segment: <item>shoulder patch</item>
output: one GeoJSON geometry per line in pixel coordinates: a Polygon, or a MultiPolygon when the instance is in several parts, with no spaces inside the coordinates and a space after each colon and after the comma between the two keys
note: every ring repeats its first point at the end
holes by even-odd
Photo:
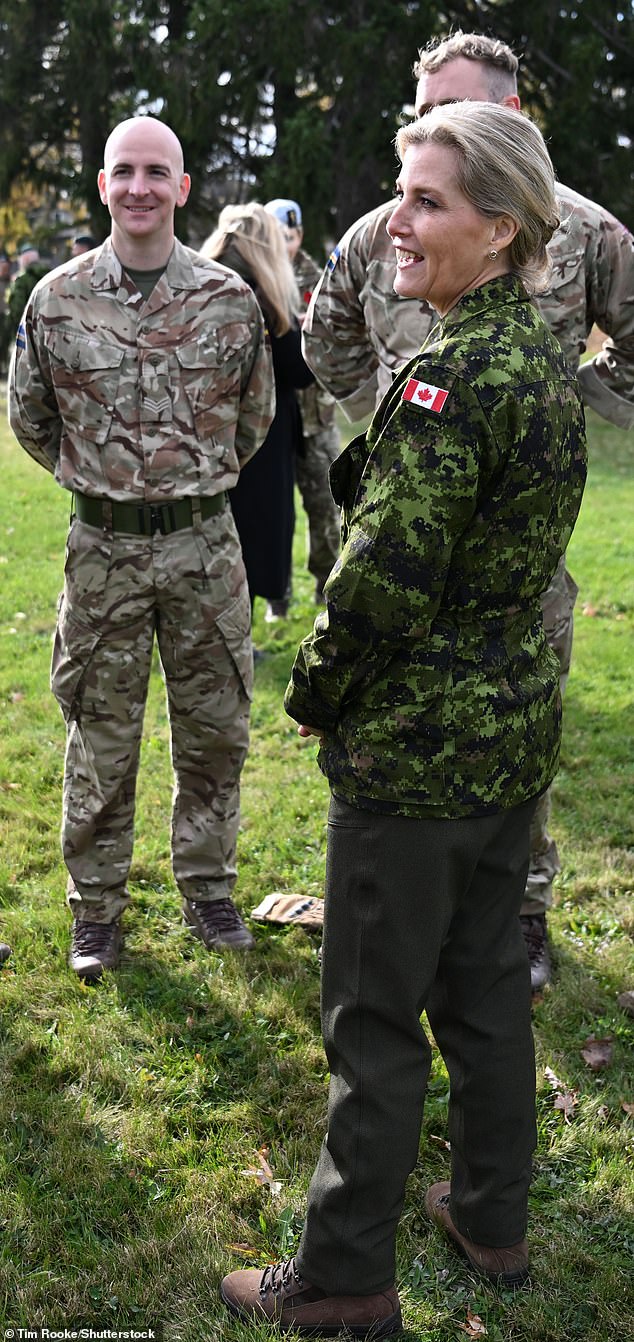
{"type": "Polygon", "coordinates": [[[334,271],[340,256],[340,247],[337,245],[333,250],[330,255],[327,262],[327,268],[330,272],[334,271]]]}
{"type": "Polygon", "coordinates": [[[16,338],[16,350],[24,350],[26,347],[26,333],[24,323],[21,321],[17,329],[16,338]]]}
{"type": "Polygon", "coordinates": [[[421,406],[436,413],[441,413],[448,396],[449,391],[418,380],[411,377],[404,388],[402,399],[416,405],[421,406]]]}

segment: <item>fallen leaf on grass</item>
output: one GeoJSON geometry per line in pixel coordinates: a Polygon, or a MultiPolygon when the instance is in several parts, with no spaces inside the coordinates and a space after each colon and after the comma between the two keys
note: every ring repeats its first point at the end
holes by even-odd
{"type": "Polygon", "coordinates": [[[561,1110],[563,1113],[565,1122],[569,1123],[574,1115],[574,1112],[578,1103],[578,1092],[568,1090],[563,1082],[559,1079],[551,1068],[548,1067],[544,1069],[544,1074],[550,1085],[556,1092],[554,1103],[554,1108],[561,1110]]]}
{"type": "Polygon", "coordinates": [[[17,783],[13,782],[5,781],[0,782],[0,788],[5,791],[12,790],[20,790],[21,785],[17,783]]]}
{"type": "Polygon", "coordinates": [[[237,1243],[230,1243],[226,1246],[229,1250],[246,1257],[250,1258],[255,1257],[257,1252],[255,1248],[243,1242],[237,1243]]]}
{"type": "Polygon", "coordinates": [[[634,1103],[622,1101],[621,1106],[623,1110],[630,1118],[634,1118],[634,1103]]]}
{"type": "Polygon", "coordinates": [[[588,1066],[593,1071],[598,1071],[611,1065],[613,1057],[613,1038],[609,1036],[599,1039],[592,1037],[587,1039],[581,1051],[581,1055],[588,1066]]]}
{"type": "Polygon", "coordinates": [[[582,615],[589,617],[595,617],[599,615],[599,608],[595,607],[588,603],[586,603],[582,608],[582,615]]]}
{"type": "Polygon", "coordinates": [[[430,1134],[429,1138],[430,1142],[438,1145],[449,1151],[451,1150],[451,1145],[449,1141],[439,1136],[434,1135],[430,1134]]]}
{"type": "Polygon", "coordinates": [[[267,1160],[268,1153],[268,1149],[264,1147],[256,1152],[257,1158],[259,1162],[259,1168],[249,1168],[242,1171],[242,1174],[255,1178],[257,1182],[264,1186],[268,1186],[272,1196],[276,1196],[281,1190],[282,1185],[280,1181],[275,1179],[273,1172],[267,1160]]]}
{"type": "Polygon", "coordinates": [[[578,1103],[578,1093],[574,1091],[564,1091],[566,1092],[556,1094],[554,1102],[554,1108],[563,1111],[565,1123],[570,1123],[578,1103]]]}
{"type": "Polygon", "coordinates": [[[473,1314],[469,1308],[467,1311],[467,1322],[464,1324],[457,1324],[458,1328],[465,1333],[468,1337],[477,1338],[487,1335],[487,1330],[481,1319],[478,1315],[473,1314]]]}
{"type": "Polygon", "coordinates": [[[24,693],[19,691],[15,691],[10,696],[10,702],[14,704],[18,703],[23,701],[26,697],[24,693]]]}

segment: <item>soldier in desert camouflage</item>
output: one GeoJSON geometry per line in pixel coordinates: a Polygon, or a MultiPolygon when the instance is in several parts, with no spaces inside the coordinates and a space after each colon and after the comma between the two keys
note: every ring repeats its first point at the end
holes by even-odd
{"type": "MultiPolygon", "coordinates": [[[[340,437],[335,418],[335,400],[317,383],[297,391],[302,421],[304,455],[296,458],[296,479],[308,521],[308,545],[307,568],[315,580],[314,599],[321,603],[324,583],[339,553],[340,517],[330,491],[328,474],[330,466],[340,452],[340,437]]],[[[298,203],[290,199],[277,198],[266,203],[265,209],[275,215],[283,229],[288,253],[292,262],[301,302],[301,314],[305,313],[322,270],[301,245],[303,237],[301,208],[298,203]]],[[[270,603],[265,618],[270,620],[286,615],[287,603],[270,603]]]]}
{"type": "Polygon", "coordinates": [[[252,679],[250,608],[241,551],[226,493],[265,437],[273,412],[272,370],[259,308],[250,290],[237,276],[180,244],[174,235],[174,211],[187,201],[190,183],[176,135],[151,117],[129,120],[116,127],[107,141],[98,188],[112,220],[111,236],[101,248],[65,263],[37,286],[24,312],[10,375],[10,421],[22,447],[74,497],[53,657],[52,687],[68,726],[61,838],[74,923],[70,965],[84,978],[95,978],[119,961],[122,913],[130,901],[126,885],[132,854],[135,792],[145,702],[155,634],[168,693],[175,784],[172,824],[172,861],[187,923],[209,948],[249,947],[253,942],[233,903],[240,775],[246,752],[252,679]]]}
{"type": "MultiPolygon", "coordinates": [[[[420,347],[438,317],[425,302],[401,297],[393,290],[395,271],[394,250],[385,228],[393,206],[393,201],[374,210],[352,225],[332,255],[314,295],[304,325],[304,354],[316,377],[336,398],[352,421],[370,413],[389,385],[395,372],[420,347]]],[[[627,428],[634,424],[634,239],[621,223],[601,207],[557,181],[556,193],[560,224],[548,248],[553,270],[549,291],[537,298],[540,310],[559,341],[571,368],[576,370],[594,323],[608,336],[601,350],[577,371],[585,403],[614,424],[627,428]]],[[[417,77],[416,112],[419,116],[432,106],[464,98],[496,102],[520,110],[517,88],[518,60],[508,46],[492,38],[459,32],[421,51],[414,71],[417,77]]],[[[546,917],[552,902],[552,882],[560,867],[556,844],[548,832],[549,792],[541,800],[534,820],[530,869],[520,917],[530,959],[533,990],[538,991],[549,981],[551,969],[546,917]]],[[[559,660],[563,690],[570,667],[576,587],[562,559],[542,602],[547,637],[559,660]]]]}

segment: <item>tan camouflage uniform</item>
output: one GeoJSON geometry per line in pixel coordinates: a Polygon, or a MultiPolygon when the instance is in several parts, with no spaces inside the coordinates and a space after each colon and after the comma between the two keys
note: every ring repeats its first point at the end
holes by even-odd
{"type": "Polygon", "coordinates": [[[224,493],[262,442],[273,414],[272,372],[259,309],[248,287],[233,273],[176,242],[165,270],[146,302],[107,241],[101,249],[61,266],[37,287],[26,307],[10,375],[10,422],[22,446],[66,488],[103,503],[101,525],[71,520],[52,666],[52,687],[68,726],[61,847],[70,875],[69,896],[75,918],[92,922],[113,922],[129,902],[126,883],[132,855],[135,788],[144,710],[155,632],[167,687],[175,778],[172,832],[173,873],[185,898],[227,898],[234,884],[240,774],[247,748],[252,672],[249,599],[239,541],[224,493]],[[171,518],[181,522],[191,500],[189,524],[172,531],[169,511],[160,516],[167,534],[137,535],[118,529],[119,505],[172,505],[171,518]]]}
{"type": "MultiPolygon", "coordinates": [[[[437,316],[424,302],[402,298],[392,291],[395,271],[394,249],[385,227],[394,205],[389,201],[353,224],[332,254],[311,301],[303,330],[304,356],[318,379],[335,397],[350,420],[358,420],[372,412],[390,384],[394,373],[420,348],[437,316]]],[[[584,402],[605,418],[624,428],[634,425],[634,239],[624,226],[604,209],[565,186],[556,185],[561,223],[548,248],[553,264],[552,288],[537,301],[544,317],[557,336],[571,368],[576,370],[593,323],[608,335],[601,351],[577,371],[584,402]]],[[[531,863],[522,915],[542,913],[552,904],[552,881],[560,868],[555,842],[548,833],[550,792],[540,800],[533,825],[531,863]]],[[[570,667],[576,587],[562,560],[541,602],[548,641],[559,658],[562,692],[570,667]]]]}
{"type": "MultiPolygon", "coordinates": [[[[330,466],[340,452],[340,437],[335,418],[335,402],[333,397],[316,383],[297,392],[302,420],[305,456],[296,458],[296,477],[309,525],[307,567],[316,580],[316,590],[320,590],[339,554],[340,532],[340,515],[331,495],[328,475],[330,466]]],[[[302,303],[302,311],[306,310],[322,271],[306,251],[300,248],[296,254],[293,264],[302,303]]]]}

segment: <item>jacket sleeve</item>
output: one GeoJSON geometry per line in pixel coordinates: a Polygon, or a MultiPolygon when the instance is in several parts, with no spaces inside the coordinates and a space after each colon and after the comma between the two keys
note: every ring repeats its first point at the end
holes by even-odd
{"type": "Polygon", "coordinates": [[[588,316],[607,337],[602,348],[594,358],[582,364],[577,372],[584,402],[604,418],[621,427],[628,428],[634,426],[634,238],[623,225],[606,211],[602,210],[593,258],[586,268],[586,282],[588,294],[588,316]]]}
{"type": "Polygon", "coordinates": [[[366,259],[364,255],[364,233],[360,230],[345,236],[334,250],[313,293],[303,325],[302,344],[305,359],[319,382],[339,402],[349,421],[360,420],[374,411],[377,397],[379,359],[370,339],[361,297],[366,275],[366,259]]]}
{"type": "Polygon", "coordinates": [[[292,718],[327,731],[333,728],[346,703],[373,681],[405,637],[425,638],[439,607],[454,546],[476,508],[482,432],[487,433],[486,422],[469,389],[461,386],[453,395],[453,408],[442,421],[433,413],[401,404],[369,454],[341,555],[325,586],[326,610],[317,617],[313,631],[300,645],[285,698],[285,708],[292,718]]]}
{"type": "Polygon", "coordinates": [[[53,474],[58,457],[62,425],[50,373],[46,348],[41,336],[38,308],[38,299],[36,291],[31,297],[18,327],[15,346],[8,375],[9,422],[18,442],[33,459],[53,474]]]}
{"type": "Polygon", "coordinates": [[[241,384],[241,396],[235,440],[236,453],[241,467],[251,458],[263,443],[275,413],[275,390],[270,342],[259,305],[253,295],[249,293],[247,319],[250,331],[250,340],[245,348],[241,384]]]}

